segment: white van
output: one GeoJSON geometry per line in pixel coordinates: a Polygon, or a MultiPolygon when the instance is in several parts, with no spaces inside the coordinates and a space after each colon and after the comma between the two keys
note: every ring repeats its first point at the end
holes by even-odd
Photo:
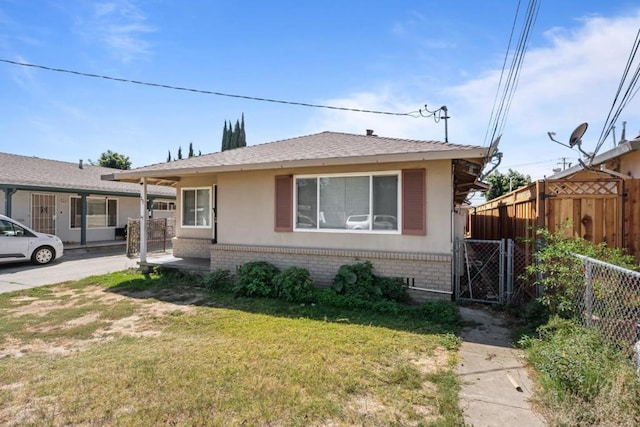
{"type": "Polygon", "coordinates": [[[39,233],[23,225],[4,215],[0,215],[0,263],[5,262],[31,261],[35,264],[46,264],[57,258],[62,257],[64,248],[61,240],[56,236],[47,234],[39,233]]]}

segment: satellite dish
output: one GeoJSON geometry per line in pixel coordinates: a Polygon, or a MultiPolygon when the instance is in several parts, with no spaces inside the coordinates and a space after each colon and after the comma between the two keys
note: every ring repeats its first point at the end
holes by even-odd
{"type": "Polygon", "coordinates": [[[492,143],[490,144],[488,152],[488,157],[491,158],[497,153],[497,149],[501,138],[501,135],[498,136],[498,137],[494,139],[492,143]]]}
{"type": "Polygon", "coordinates": [[[569,146],[573,148],[576,144],[580,144],[582,136],[584,135],[588,127],[588,123],[584,123],[580,124],[572,133],[569,140],[569,146]]]}

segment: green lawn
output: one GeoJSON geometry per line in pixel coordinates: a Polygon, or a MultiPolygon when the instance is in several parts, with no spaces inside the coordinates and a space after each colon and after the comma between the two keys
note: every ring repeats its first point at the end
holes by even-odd
{"type": "Polygon", "coordinates": [[[204,425],[317,426],[462,425],[462,418],[457,403],[458,385],[452,372],[458,340],[450,334],[451,326],[434,324],[427,321],[326,307],[239,298],[190,286],[187,279],[125,272],[42,288],[0,295],[0,425],[204,425]]]}

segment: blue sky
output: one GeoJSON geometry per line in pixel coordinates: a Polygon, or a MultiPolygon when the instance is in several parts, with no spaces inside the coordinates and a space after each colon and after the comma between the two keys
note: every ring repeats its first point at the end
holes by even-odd
{"type": "MultiPolygon", "coordinates": [[[[115,77],[246,96],[402,113],[445,105],[449,108],[449,142],[484,146],[497,86],[518,0],[398,1],[271,1],[267,2],[130,0],[100,1],[60,0],[45,1],[0,0],[0,59],[4,59],[115,77]]],[[[237,120],[244,112],[248,145],[257,144],[324,131],[362,133],[371,128],[380,136],[443,141],[444,125],[427,118],[398,117],[310,108],[156,88],[0,63],[0,113],[2,128],[0,151],[73,162],[97,158],[108,149],[128,155],[135,168],[165,161],[169,149],[174,157],[180,145],[185,155],[190,142],[202,154],[219,151],[224,120],[237,120]]],[[[610,108],[640,22],[640,4],[630,0],[542,1],[499,148],[505,154],[499,170],[515,169],[536,178],[551,175],[563,158],[575,164],[578,154],[549,140],[546,132],[553,131],[563,141],[580,122],[590,123],[582,143],[587,150],[594,147],[610,108]]],[[[639,96],[626,107],[619,120],[628,122],[627,137],[634,137],[640,129],[639,96]]],[[[614,147],[611,140],[601,151],[614,147]]],[[[521,17],[528,2],[522,1],[521,17]]],[[[615,128],[618,139],[622,123],[615,128]]]]}

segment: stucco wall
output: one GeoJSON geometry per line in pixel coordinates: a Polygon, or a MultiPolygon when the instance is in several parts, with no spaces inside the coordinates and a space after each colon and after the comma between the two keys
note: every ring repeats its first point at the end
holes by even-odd
{"type": "MultiPolygon", "coordinates": [[[[359,165],[355,167],[336,167],[250,171],[205,175],[182,180],[178,189],[178,207],[181,206],[181,188],[188,187],[212,186],[217,183],[218,188],[217,207],[218,217],[217,242],[221,244],[262,245],[273,245],[278,246],[378,250],[409,252],[428,252],[434,254],[451,254],[451,208],[452,204],[451,185],[451,164],[449,160],[440,161],[418,162],[409,164],[359,165]],[[276,175],[293,174],[372,172],[389,170],[396,171],[412,168],[426,168],[426,236],[410,236],[398,234],[382,234],[350,233],[340,230],[325,232],[310,231],[274,232],[274,180],[276,175]]],[[[180,212],[177,212],[177,238],[213,238],[213,228],[181,228],[180,212]]]]}
{"type": "Polygon", "coordinates": [[[620,172],[626,175],[630,175],[634,178],[640,178],[640,152],[636,151],[625,155],[620,158],[620,172]]]}

